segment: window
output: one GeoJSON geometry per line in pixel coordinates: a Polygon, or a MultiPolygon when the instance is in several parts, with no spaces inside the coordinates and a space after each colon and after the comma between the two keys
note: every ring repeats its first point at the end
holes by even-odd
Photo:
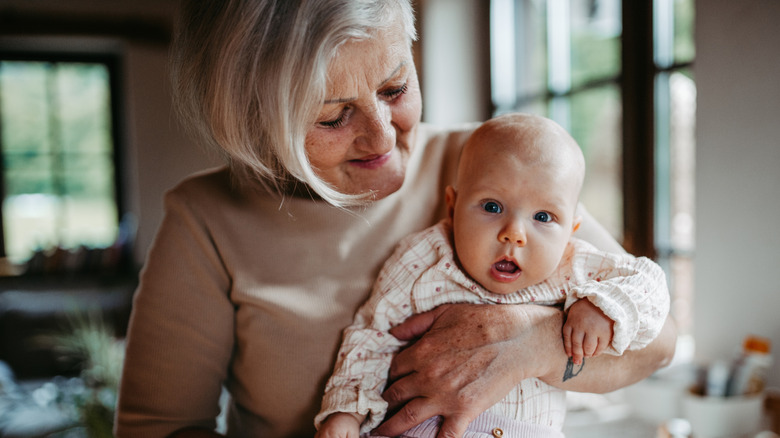
{"type": "Polygon", "coordinates": [[[619,0],[599,2],[597,8],[591,2],[560,0],[541,1],[527,0],[493,0],[491,9],[492,91],[496,112],[521,111],[545,115],[555,120],[568,130],[580,144],[586,157],[588,172],[582,195],[583,202],[602,224],[619,240],[623,240],[620,131],[620,42],[621,28],[619,0]]]}
{"type": "Polygon", "coordinates": [[[0,185],[2,192],[0,239],[0,252],[14,263],[23,263],[36,253],[51,252],[54,248],[71,251],[109,247],[116,241],[122,209],[119,168],[116,164],[118,147],[116,104],[117,77],[117,58],[113,56],[49,56],[0,52],[0,149],[2,161],[0,168],[0,185]]]}
{"type": "Polygon", "coordinates": [[[491,89],[495,112],[526,111],[548,116],[568,129],[584,150],[588,170],[581,198],[593,215],[632,253],[654,257],[666,270],[673,298],[672,311],[683,334],[690,329],[689,305],[693,288],[692,281],[694,164],[695,83],[689,69],[695,55],[693,35],[694,0],[655,0],[649,3],[626,0],[491,0],[491,89]]]}

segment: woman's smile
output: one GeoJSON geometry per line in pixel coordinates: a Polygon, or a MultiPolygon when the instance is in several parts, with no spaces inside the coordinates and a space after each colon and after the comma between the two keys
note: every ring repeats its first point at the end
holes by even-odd
{"type": "Polygon", "coordinates": [[[360,168],[367,169],[371,170],[379,168],[385,164],[391,157],[393,150],[385,154],[379,155],[371,155],[358,159],[350,160],[349,164],[360,168]]]}

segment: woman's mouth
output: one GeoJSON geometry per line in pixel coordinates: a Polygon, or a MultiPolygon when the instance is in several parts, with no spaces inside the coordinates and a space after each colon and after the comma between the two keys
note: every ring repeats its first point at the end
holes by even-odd
{"type": "Polygon", "coordinates": [[[491,267],[491,275],[496,281],[509,283],[518,279],[522,272],[522,269],[512,260],[506,259],[502,259],[495,263],[491,267]]]}
{"type": "Polygon", "coordinates": [[[372,155],[368,156],[358,159],[352,160],[348,160],[351,165],[365,169],[373,170],[378,168],[385,164],[390,158],[392,154],[392,150],[386,154],[378,155],[372,155]]]}

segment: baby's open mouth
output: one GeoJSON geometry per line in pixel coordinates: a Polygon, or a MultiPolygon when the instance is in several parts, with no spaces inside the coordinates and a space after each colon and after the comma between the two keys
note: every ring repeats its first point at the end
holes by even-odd
{"type": "Polygon", "coordinates": [[[504,273],[514,273],[518,271],[519,267],[513,262],[509,260],[502,260],[495,263],[494,266],[497,271],[504,273]]]}
{"type": "Polygon", "coordinates": [[[518,266],[516,262],[508,258],[505,258],[494,263],[491,268],[491,277],[496,281],[503,283],[510,283],[516,281],[522,274],[522,269],[518,266]]]}

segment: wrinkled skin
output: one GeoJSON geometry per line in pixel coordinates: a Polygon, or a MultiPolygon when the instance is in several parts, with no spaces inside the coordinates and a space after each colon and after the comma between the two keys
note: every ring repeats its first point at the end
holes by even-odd
{"type": "Polygon", "coordinates": [[[398,339],[416,341],[396,356],[391,367],[391,384],[384,393],[392,413],[375,432],[382,435],[395,436],[436,415],[445,417],[438,437],[461,437],[472,420],[508,394],[509,390],[523,379],[537,377],[549,384],[567,390],[591,392],[609,392],[642,379],[670,361],[674,351],[675,327],[669,319],[661,334],[651,345],[642,350],[628,352],[620,357],[605,355],[591,359],[578,376],[564,381],[567,359],[561,340],[562,312],[554,308],[534,305],[487,306],[467,304],[444,305],[432,311],[414,316],[391,331],[398,339]]]}

